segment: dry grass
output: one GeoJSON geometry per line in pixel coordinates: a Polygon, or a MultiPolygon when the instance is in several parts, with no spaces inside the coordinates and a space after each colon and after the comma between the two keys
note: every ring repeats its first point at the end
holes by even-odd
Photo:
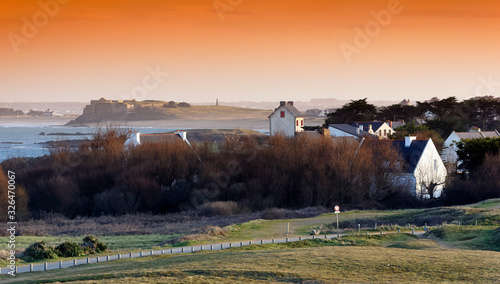
{"type": "Polygon", "coordinates": [[[364,247],[332,246],[293,248],[283,248],[276,245],[253,250],[241,250],[237,249],[218,252],[199,252],[187,255],[158,256],[129,260],[124,260],[39,273],[21,274],[14,279],[3,276],[2,280],[14,283],[53,283],[57,282],[74,283],[252,283],[274,283],[278,282],[297,283],[406,283],[410,282],[417,283],[451,282],[462,283],[495,283],[500,277],[500,258],[498,253],[481,251],[404,249],[368,246],[364,247]]]}

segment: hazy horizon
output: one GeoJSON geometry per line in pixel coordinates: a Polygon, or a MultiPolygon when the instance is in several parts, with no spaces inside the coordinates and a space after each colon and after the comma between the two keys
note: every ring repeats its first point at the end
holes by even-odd
{"type": "Polygon", "coordinates": [[[417,101],[454,96],[461,100],[480,95],[500,96],[500,57],[497,46],[500,21],[500,3],[490,0],[469,1],[463,0],[444,1],[376,0],[360,4],[353,1],[327,0],[308,1],[172,0],[148,0],[144,1],[122,0],[99,1],[95,0],[48,0],[34,1],[5,0],[0,3],[0,63],[0,102],[85,102],[102,97],[109,99],[166,100],[193,102],[236,101],[277,101],[281,100],[308,101],[313,98],[358,99],[399,101],[406,99],[417,101]]]}

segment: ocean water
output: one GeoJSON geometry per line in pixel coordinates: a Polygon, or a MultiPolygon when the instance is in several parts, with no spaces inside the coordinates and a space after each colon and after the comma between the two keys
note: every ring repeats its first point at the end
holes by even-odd
{"type": "MultiPolygon", "coordinates": [[[[69,127],[58,125],[0,125],[0,162],[15,157],[38,157],[49,154],[49,149],[40,143],[52,141],[91,139],[93,134],[98,129],[91,127],[69,127]],[[81,133],[90,135],[61,135],[57,133],[81,133]],[[46,135],[39,135],[43,132],[46,135]]],[[[139,127],[135,127],[130,129],[146,134],[155,133],[164,133],[173,131],[176,129],[139,127]]]]}

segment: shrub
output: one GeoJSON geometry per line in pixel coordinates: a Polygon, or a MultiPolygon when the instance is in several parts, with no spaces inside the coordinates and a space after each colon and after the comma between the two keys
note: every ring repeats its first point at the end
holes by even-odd
{"type": "Polygon", "coordinates": [[[104,252],[107,250],[107,246],[103,243],[98,241],[98,239],[94,236],[87,236],[83,239],[82,248],[88,253],[99,253],[104,252]]]}
{"type": "Polygon", "coordinates": [[[75,257],[83,255],[83,248],[77,243],[69,241],[67,241],[58,245],[55,249],[57,254],[62,257],[75,257]]]}
{"type": "Polygon", "coordinates": [[[31,244],[24,252],[24,256],[33,260],[53,259],[58,257],[57,256],[56,251],[51,247],[46,245],[45,242],[42,241],[31,244]]]}

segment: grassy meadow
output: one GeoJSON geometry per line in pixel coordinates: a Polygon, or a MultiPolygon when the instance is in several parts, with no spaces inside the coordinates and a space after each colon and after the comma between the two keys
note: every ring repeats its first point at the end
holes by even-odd
{"type": "MultiPolygon", "coordinates": [[[[213,252],[205,251],[181,255],[162,255],[79,266],[61,270],[20,274],[14,279],[9,276],[0,276],[1,283],[119,283],[261,283],[265,282],[312,283],[384,283],[407,282],[427,283],[442,282],[495,283],[500,280],[500,200],[496,199],[468,206],[386,211],[353,211],[341,213],[339,217],[341,232],[354,234],[331,240],[320,239],[289,243],[254,245],[213,252]],[[430,228],[429,232],[418,236],[409,235],[408,222],[414,230],[422,233],[425,223],[430,228]],[[357,234],[357,224],[362,224],[361,234],[357,234]],[[396,233],[397,229],[403,230],[401,234],[396,233]],[[379,231],[386,232],[380,236],[379,231]]],[[[195,220],[192,225],[187,219],[184,227],[175,227],[178,233],[121,234],[104,234],[97,237],[107,244],[113,254],[133,251],[225,242],[278,238],[286,236],[300,236],[308,235],[312,228],[322,229],[322,234],[336,232],[336,214],[327,213],[307,218],[287,218],[287,214],[278,211],[265,213],[250,220],[240,217],[222,222],[223,217],[195,220]],[[232,223],[223,227],[217,225],[232,223]]],[[[55,235],[51,236],[18,236],[16,240],[19,247],[23,248],[36,241],[43,240],[49,244],[55,244],[65,240],[81,241],[83,235],[55,235]]],[[[7,238],[3,237],[0,241],[5,242],[7,238]]]]}

